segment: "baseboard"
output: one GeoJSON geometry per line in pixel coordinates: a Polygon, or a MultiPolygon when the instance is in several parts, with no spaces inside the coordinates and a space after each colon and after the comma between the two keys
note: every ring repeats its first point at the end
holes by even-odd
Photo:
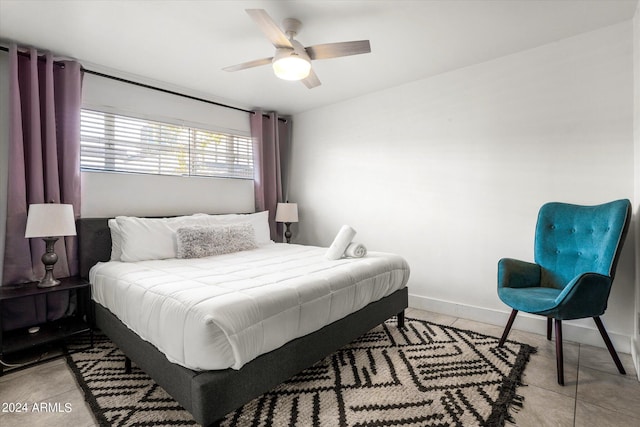
{"type": "Polygon", "coordinates": [[[635,367],[639,382],[640,380],[640,340],[636,339],[635,337],[632,341],[632,348],[631,353],[634,365],[635,367]]]}
{"type": "MultiPolygon", "coordinates": [[[[415,308],[500,326],[506,325],[510,312],[506,306],[504,311],[491,309],[409,294],[409,307],[415,308]]],[[[606,348],[601,336],[594,323],[592,328],[580,324],[576,324],[566,320],[562,325],[563,338],[567,341],[572,341],[598,347],[606,348]]],[[[525,313],[519,313],[512,328],[545,336],[546,333],[546,318],[525,313]]],[[[632,354],[632,340],[629,336],[606,330],[616,350],[621,353],[632,354]]],[[[636,354],[635,362],[637,368],[640,355],[640,350],[636,341],[633,350],[636,354]]]]}

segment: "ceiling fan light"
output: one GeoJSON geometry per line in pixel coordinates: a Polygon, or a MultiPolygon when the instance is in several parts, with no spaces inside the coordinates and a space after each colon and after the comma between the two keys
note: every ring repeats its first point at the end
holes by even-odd
{"type": "Polygon", "coordinates": [[[293,53],[286,55],[277,55],[274,59],[273,64],[273,69],[277,77],[281,79],[295,81],[304,79],[309,75],[311,68],[311,64],[309,60],[293,52],[293,53]]]}

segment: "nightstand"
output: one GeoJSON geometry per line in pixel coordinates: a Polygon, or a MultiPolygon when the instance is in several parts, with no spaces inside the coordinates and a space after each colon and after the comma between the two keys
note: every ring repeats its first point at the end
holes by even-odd
{"type": "MultiPolygon", "coordinates": [[[[66,338],[85,333],[90,333],[91,346],[93,346],[93,332],[90,326],[93,322],[91,306],[90,285],[88,281],[79,277],[59,278],[61,283],[57,286],[46,288],[37,288],[38,282],[16,285],[0,286],[0,360],[4,361],[7,355],[24,351],[48,344],[61,343],[63,352],[68,353],[64,342],[66,338]],[[39,332],[29,333],[28,328],[24,328],[6,332],[2,332],[2,309],[4,302],[14,299],[31,296],[44,295],[57,292],[75,290],[77,294],[77,305],[76,314],[39,325],[39,332]]],[[[60,355],[55,355],[29,363],[21,364],[20,367],[52,359],[60,355]]],[[[7,368],[0,363],[0,377],[4,370],[13,370],[14,368],[7,368]]]]}

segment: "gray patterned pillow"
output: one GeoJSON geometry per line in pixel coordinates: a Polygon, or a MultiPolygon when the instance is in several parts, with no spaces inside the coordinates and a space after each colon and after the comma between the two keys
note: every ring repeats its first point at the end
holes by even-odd
{"type": "Polygon", "coordinates": [[[206,227],[190,227],[178,228],[176,232],[177,246],[177,258],[196,258],[229,253],[258,248],[255,237],[255,231],[252,225],[248,223],[243,224],[221,225],[206,227]]]}

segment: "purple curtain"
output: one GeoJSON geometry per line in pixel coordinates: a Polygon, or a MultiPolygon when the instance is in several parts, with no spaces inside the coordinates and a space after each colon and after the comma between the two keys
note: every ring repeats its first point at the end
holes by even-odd
{"type": "Polygon", "coordinates": [[[283,201],[283,173],[287,167],[286,161],[288,157],[290,132],[290,120],[281,120],[276,113],[265,114],[261,111],[254,111],[250,118],[251,132],[254,148],[254,171],[255,205],[256,212],[268,210],[271,233],[271,239],[278,242],[282,241],[283,232],[281,223],[275,223],[276,204],[283,201]]]}
{"type": "MultiPolygon", "coordinates": [[[[35,49],[31,49],[28,55],[18,52],[17,46],[13,45],[9,48],[10,108],[10,129],[6,235],[4,259],[3,284],[16,284],[39,280],[44,274],[44,267],[40,259],[46,248],[42,239],[25,239],[24,234],[29,204],[51,202],[72,204],[77,217],[80,211],[80,116],[82,71],[79,63],[71,61],[54,61],[51,54],[39,55],[35,49]]],[[[9,330],[29,326],[58,318],[66,313],[69,303],[68,292],[57,292],[46,297],[24,298],[11,305],[7,304],[3,308],[3,329],[9,330]]],[[[59,258],[54,270],[55,277],[67,277],[78,273],[77,241],[74,236],[57,240],[55,251],[59,258]]]]}

